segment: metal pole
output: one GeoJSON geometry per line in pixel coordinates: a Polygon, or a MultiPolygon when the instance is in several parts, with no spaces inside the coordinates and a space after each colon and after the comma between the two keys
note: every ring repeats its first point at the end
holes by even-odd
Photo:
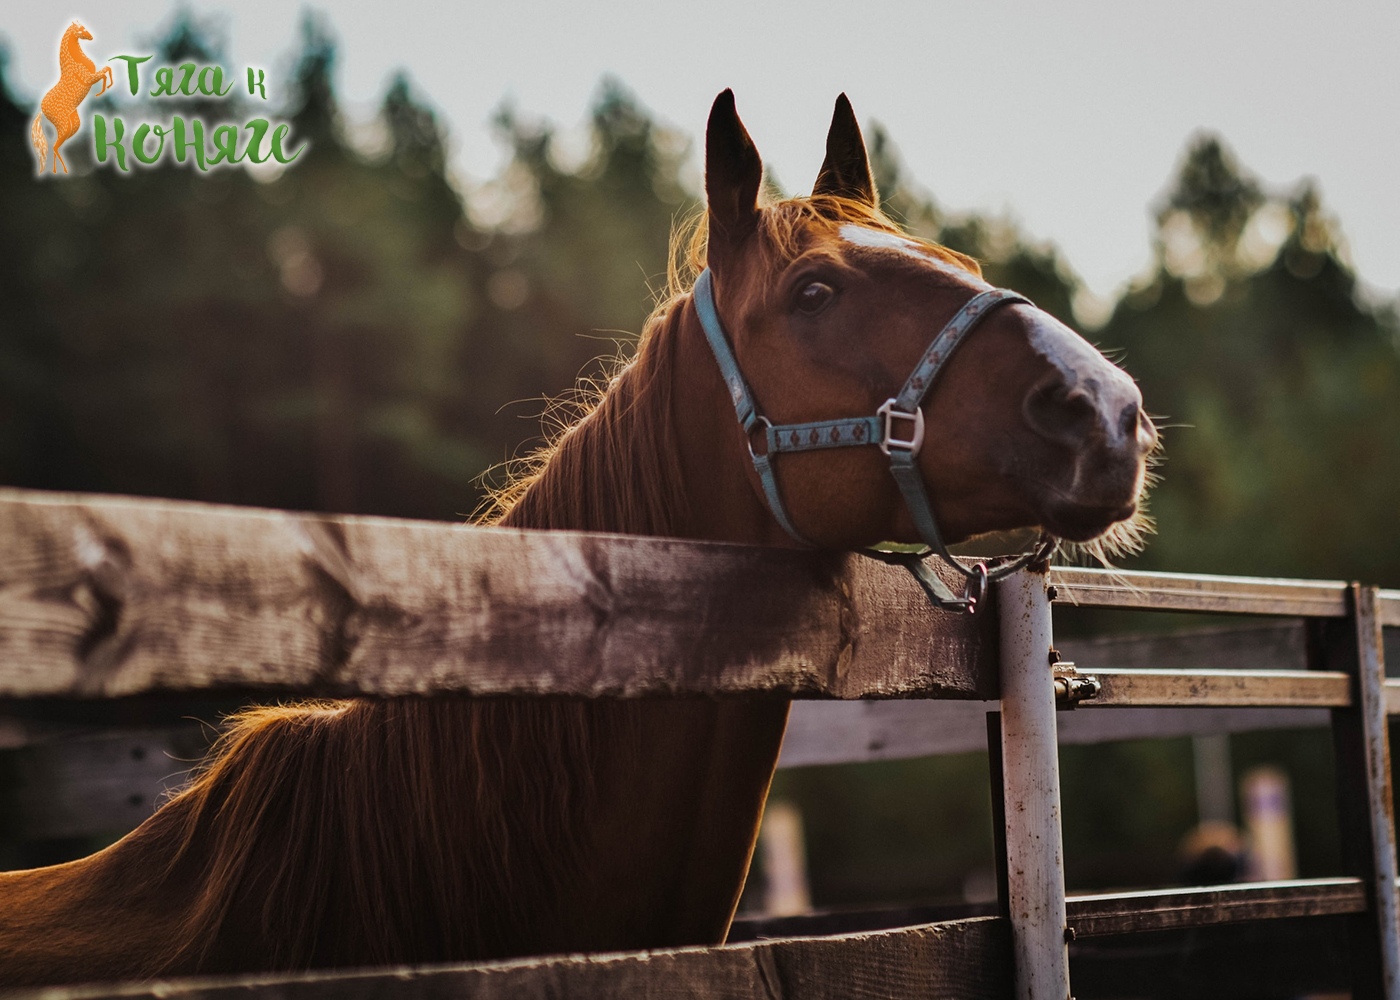
{"type": "Polygon", "coordinates": [[[1049,653],[1053,641],[1046,573],[1023,570],[1000,581],[997,594],[1000,618],[1001,729],[1006,825],[1007,881],[1017,1000],[1066,1000],[1070,997],[1055,700],[1049,653]]]}

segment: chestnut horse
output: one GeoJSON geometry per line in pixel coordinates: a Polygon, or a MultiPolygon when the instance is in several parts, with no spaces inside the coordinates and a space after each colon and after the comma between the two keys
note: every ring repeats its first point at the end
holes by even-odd
{"type": "MultiPolygon", "coordinates": [[[[360,700],[256,709],[237,716],[200,774],[139,828],[107,850],[65,865],[0,875],[0,984],[9,985],[243,971],[491,959],[532,954],[716,944],[724,941],[745,877],[789,710],[782,698],[621,700],[509,699],[360,700]]],[[[706,136],[707,215],[682,265],[709,268],[714,305],[753,397],[774,422],[820,421],[872,413],[905,378],[947,320],[986,287],[973,260],[902,234],[880,211],[860,130],[844,96],[839,100],[813,195],[760,206],[761,163],[726,91],[714,103],[706,136]]],[[[1018,302],[992,310],[946,364],[921,409],[930,432],[916,460],[945,539],[1034,524],[1069,540],[1089,540],[1133,521],[1155,435],[1132,381],[1058,321],[1018,302]]],[[[676,273],[671,295],[648,320],[636,351],[591,408],[498,497],[492,523],[524,528],[604,530],[793,547],[749,458],[756,443],[741,427],[692,298],[676,273]]],[[[774,464],[784,519],[812,544],[843,549],[922,537],[876,446],[782,455],[774,464]]]]}

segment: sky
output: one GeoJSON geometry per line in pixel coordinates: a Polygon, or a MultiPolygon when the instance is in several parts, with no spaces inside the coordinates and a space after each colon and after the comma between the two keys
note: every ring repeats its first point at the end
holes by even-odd
{"type": "MultiPolygon", "coordinates": [[[[1056,242],[1092,292],[1106,298],[1149,265],[1155,208],[1190,138],[1202,129],[1217,132],[1268,188],[1286,191],[1313,177],[1346,236],[1356,268],[1374,294],[1392,298],[1400,286],[1400,2],[1194,0],[1060,0],[1053,4],[924,1],[919,3],[733,0],[678,4],[657,0],[609,0],[595,3],[331,0],[317,4],[339,41],[338,92],[351,119],[369,119],[392,73],[402,68],[450,129],[453,169],[469,183],[492,177],[505,154],[490,130],[491,115],[507,99],[523,114],[578,129],[604,75],[616,76],[663,123],[699,140],[715,93],[731,86],[753,140],[786,191],[805,192],[817,174],[834,97],[846,91],[865,127],[881,122],[897,145],[908,175],[948,210],[1007,214],[1035,239],[1056,242]]],[[[148,53],[175,10],[169,0],[80,0],[69,6],[6,1],[0,36],[10,50],[10,83],[31,101],[56,81],[56,44],[69,19],[82,19],[95,36],[84,48],[99,62],[115,53],[148,53]]],[[[190,1],[184,8],[218,23],[225,37],[225,64],[266,66],[272,87],[287,81],[303,9],[282,0],[190,1]]]]}

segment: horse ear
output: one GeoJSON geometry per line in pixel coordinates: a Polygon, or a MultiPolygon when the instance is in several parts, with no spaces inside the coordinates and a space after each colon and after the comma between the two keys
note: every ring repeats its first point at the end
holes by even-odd
{"type": "Polygon", "coordinates": [[[826,155],[813,190],[813,194],[839,195],[877,207],[879,201],[861,131],[848,98],[843,92],[837,99],[827,139],[826,155]]]}
{"type": "Polygon", "coordinates": [[[732,90],[726,89],[717,96],[710,113],[706,135],[705,183],[709,217],[710,245],[712,251],[739,243],[755,229],[758,217],[757,198],[762,175],[762,163],[757,151],[737,114],[732,90]]]}

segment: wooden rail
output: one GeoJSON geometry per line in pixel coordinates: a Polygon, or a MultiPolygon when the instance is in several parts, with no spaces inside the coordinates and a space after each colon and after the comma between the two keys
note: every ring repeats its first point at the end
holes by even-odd
{"type": "Polygon", "coordinates": [[[381,1000],[386,997],[412,997],[416,1000],[543,1000],[570,996],[679,1000],[751,1000],[763,997],[800,997],[806,1000],[923,1000],[930,997],[1001,1000],[1011,994],[1008,932],[1004,921],[988,917],[836,937],[766,941],[734,946],[605,955],[573,956],[470,965],[198,979],[138,985],[82,987],[29,992],[31,1000],[100,1000],[126,998],[173,1000],[227,1000],[252,996],[265,1000],[381,1000]]]}
{"type": "Polygon", "coordinates": [[[1254,920],[1365,913],[1367,903],[1365,889],[1360,879],[1347,877],[1264,883],[1247,883],[1141,892],[1129,892],[1074,895],[1067,900],[1068,919],[1076,938],[1157,931],[1254,920]]]}
{"type": "MultiPolygon", "coordinates": [[[[1301,619],[1284,622],[1250,622],[1165,633],[1057,640],[1061,653],[1087,673],[1110,680],[1104,693],[1084,708],[1154,703],[1163,707],[1120,707],[1115,711],[1084,710],[1061,714],[1057,727],[1061,745],[1232,732],[1327,727],[1329,714],[1291,687],[1281,699],[1265,688],[1270,671],[1301,674],[1302,689],[1321,694],[1315,704],[1344,704],[1348,689],[1340,674],[1308,671],[1308,639],[1301,619]],[[1190,696],[1183,708],[1171,689],[1184,684],[1190,696]],[[1235,687],[1216,671],[1224,667],[1239,675],[1235,687]],[[1144,682],[1150,676],[1158,697],[1145,699],[1144,682]],[[1252,708],[1260,701],[1306,707],[1252,708]],[[1238,685],[1246,685],[1261,697],[1244,697],[1238,685]]],[[[87,724],[54,723],[19,701],[0,708],[0,751],[10,751],[11,791],[0,804],[9,837],[26,840],[127,832],[146,818],[211,738],[212,728],[188,720],[195,717],[211,725],[234,701],[193,709],[188,704],[150,701],[135,712],[128,702],[104,711],[101,701],[86,704],[87,724]]],[[[810,699],[795,704],[780,764],[783,768],[983,751],[986,746],[986,710],[995,703],[968,700],[900,699],[836,703],[810,699]]],[[[1386,629],[1388,658],[1400,663],[1400,629],[1386,629]]],[[[1400,682],[1386,685],[1387,708],[1400,715],[1400,682]]],[[[427,524],[427,530],[455,537],[459,529],[427,524]]],[[[894,587],[908,583],[895,574],[894,587]]]]}
{"type": "Polygon", "coordinates": [[[363,517],[326,517],[185,503],[0,491],[0,698],[105,698],[153,693],[250,690],[331,695],[424,695],[442,693],[613,696],[779,692],[806,697],[996,697],[996,627],[994,615],[969,616],[935,611],[906,571],[860,556],[569,532],[530,532],[363,517]]]}
{"type": "Polygon", "coordinates": [[[1341,618],[1347,614],[1347,584],[1340,582],[1142,572],[1124,572],[1056,567],[1051,573],[1057,601],[1087,607],[1259,615],[1341,618]]]}
{"type": "Polygon", "coordinates": [[[1400,590],[1381,590],[1378,599],[1378,616],[1382,626],[1400,627],[1400,590]]]}
{"type": "Polygon", "coordinates": [[[1140,706],[1240,707],[1343,707],[1351,703],[1348,675],[1337,671],[1262,671],[1214,669],[1185,672],[1168,670],[1098,668],[1092,674],[1102,686],[1098,695],[1081,703],[1083,707],[1140,706]]]}
{"type": "MultiPolygon", "coordinates": [[[[809,699],[945,699],[965,705],[894,701],[848,706],[865,720],[844,737],[804,732],[799,709],[784,763],[801,764],[803,739],[841,761],[929,752],[929,710],[979,716],[999,693],[997,618],[936,613],[904,572],[857,555],[786,551],[633,537],[531,532],[0,490],[0,704],[0,741],[43,731],[44,700],[136,698],[176,693],[224,697],[246,692],[386,696],[443,694],[620,697],[778,693],[809,699]]],[[[1328,973],[1365,967],[1360,994],[1377,995],[1380,971],[1393,977],[1395,883],[1385,714],[1400,714],[1400,682],[1383,680],[1382,626],[1400,626],[1400,593],[1325,582],[1056,569],[1049,580],[1050,601],[1084,606],[1302,618],[1308,622],[1104,643],[1062,643],[1059,651],[1102,684],[1092,710],[1061,715],[1061,742],[1166,733],[1170,715],[1181,733],[1209,725],[1316,724],[1330,715],[1338,740],[1344,832],[1363,830],[1348,843],[1348,878],[1071,897],[1046,938],[1062,957],[1064,928],[1089,941],[1220,930],[1258,919],[1320,935],[1343,951],[1328,973]]],[[[550,996],[575,992],[637,996],[1004,996],[1011,990],[1008,921],[971,918],[886,931],[631,955],[564,957],[471,966],[263,977],[47,991],[45,997],[382,996],[550,996]]],[[[1027,670],[1043,661],[1048,632],[1018,659],[1027,670]]],[[[1114,995],[1089,973],[1081,996],[1114,995]]],[[[107,754],[98,735],[77,757],[107,754]]],[[[1095,952],[1080,942],[1073,961],[1092,964],[1095,952]]],[[[1054,724],[1038,759],[1054,760],[1054,724]]],[[[810,703],[811,718],[843,706],[810,703]]],[[[1233,984],[1228,966],[1213,974],[1233,984]]]]}

